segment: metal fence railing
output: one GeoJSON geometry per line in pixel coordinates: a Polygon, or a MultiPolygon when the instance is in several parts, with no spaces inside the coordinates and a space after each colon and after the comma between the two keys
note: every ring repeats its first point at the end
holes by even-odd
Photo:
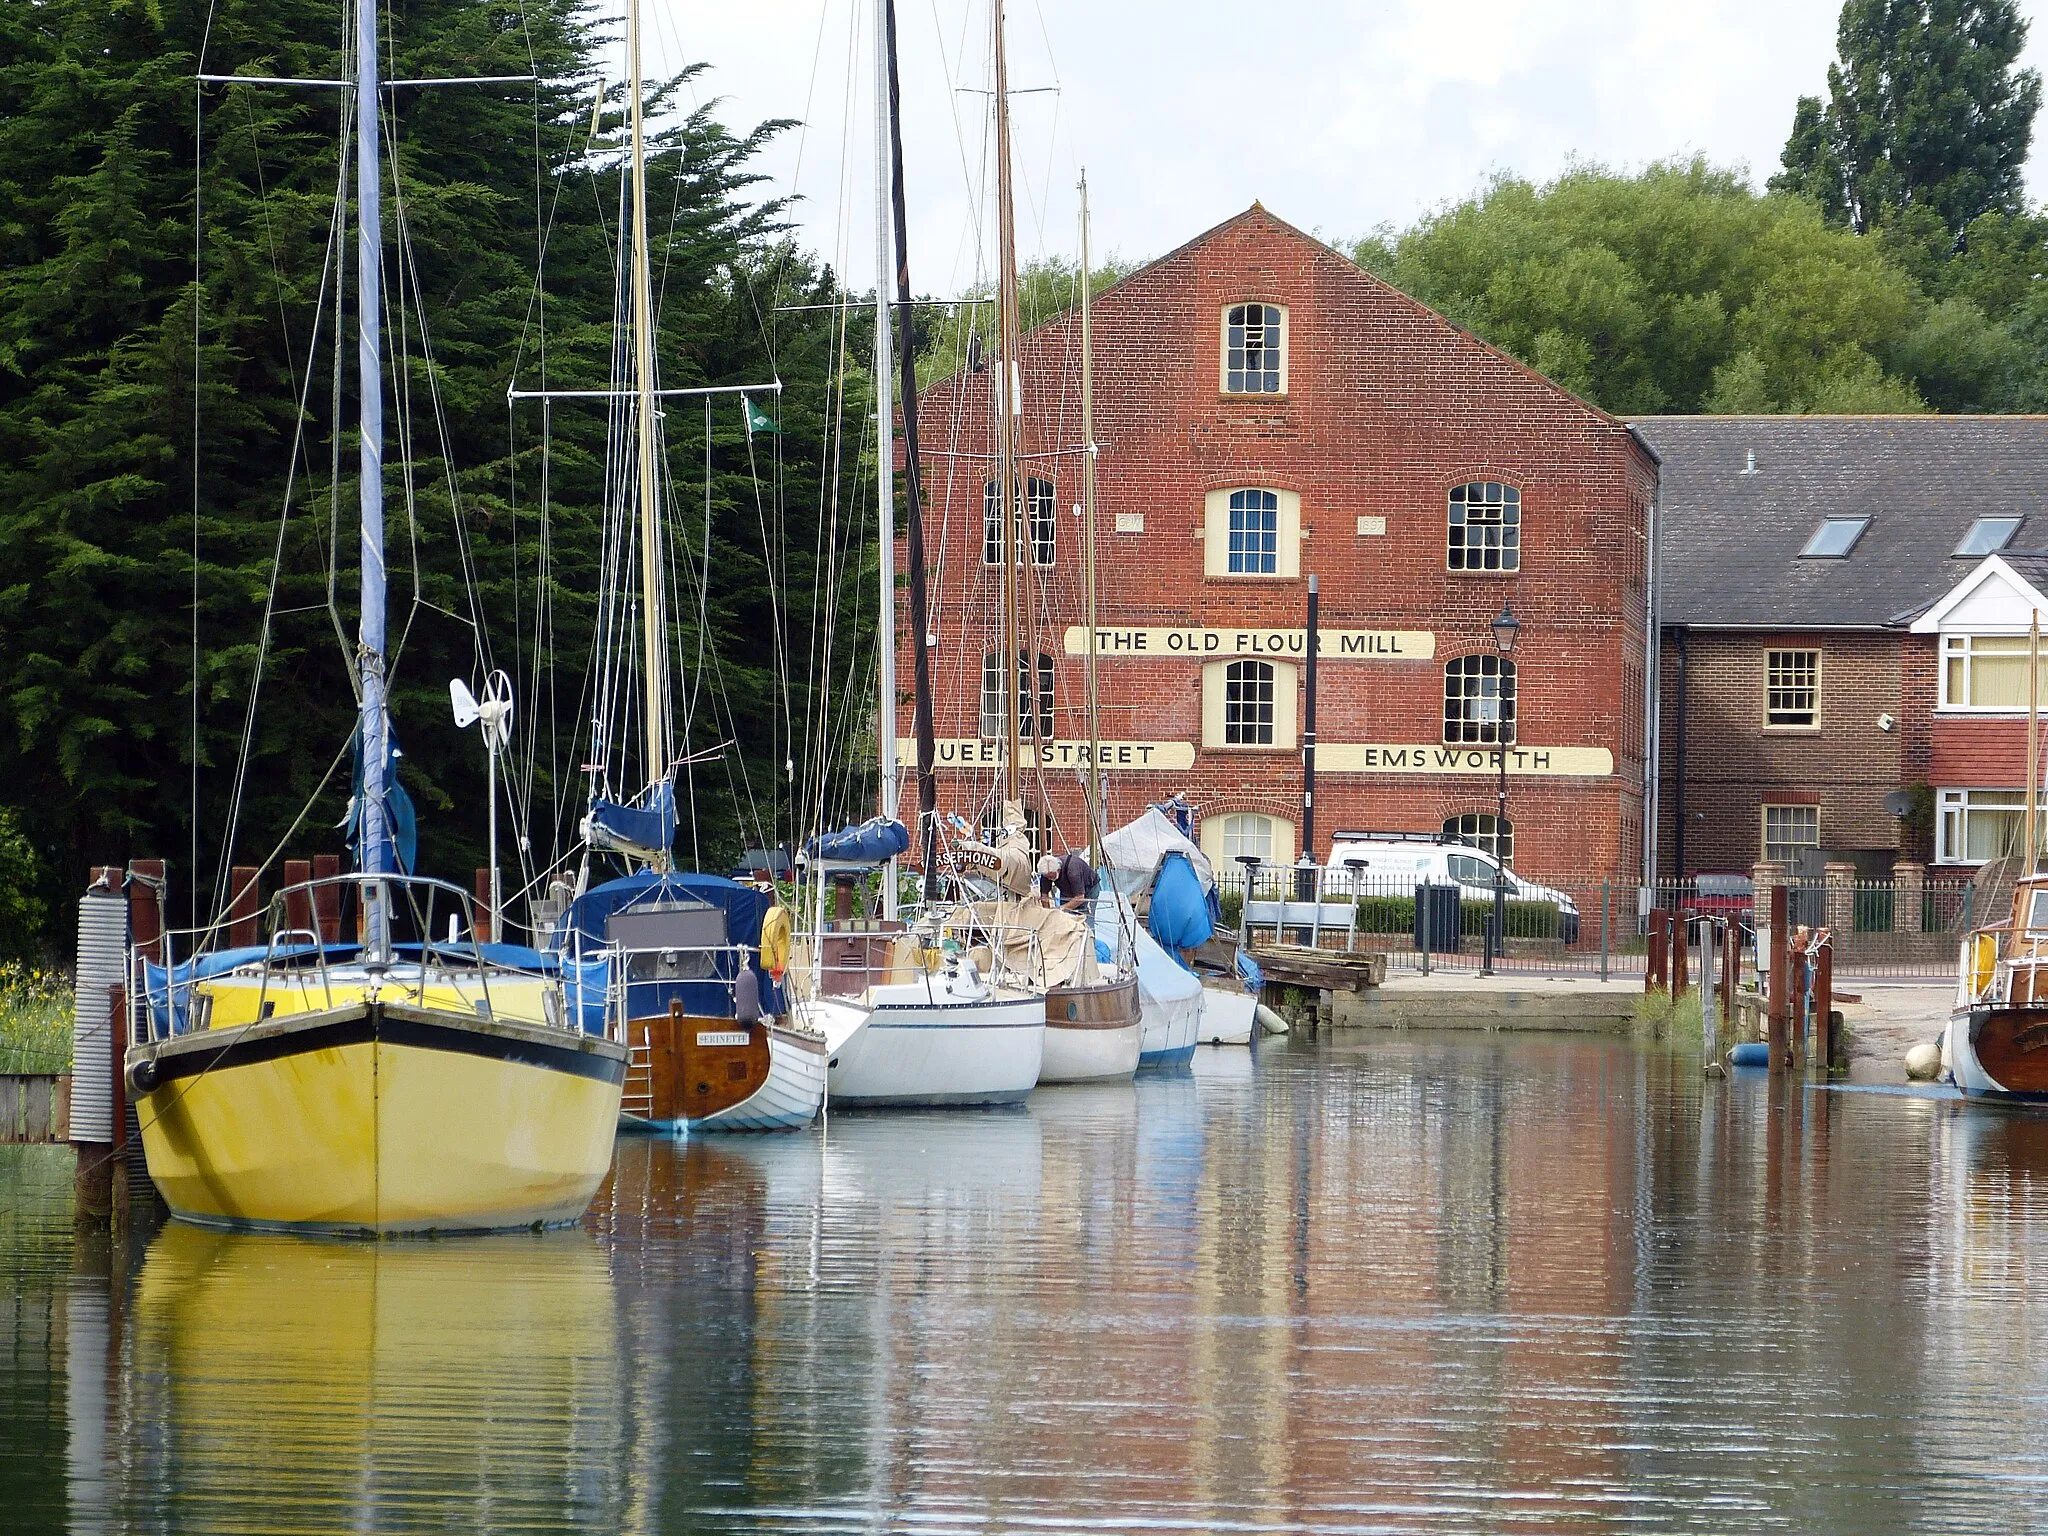
{"type": "MultiPolygon", "coordinates": [[[[1745,947],[1753,945],[1755,896],[1747,883],[1715,879],[1643,885],[1622,880],[1537,882],[1522,876],[1503,904],[1504,933],[1496,933],[1496,898],[1491,886],[1365,877],[1346,870],[1309,871],[1305,890],[1299,868],[1216,870],[1225,925],[1253,944],[1313,942],[1324,948],[1385,951],[1395,969],[1493,970],[1509,973],[1642,977],[1646,965],[1648,913],[1657,910],[1733,920],[1743,932],[1745,947]]],[[[1867,979],[1945,981],[1953,977],[1959,937],[1977,920],[1975,891],[1966,879],[1918,883],[1788,881],[1788,923],[1833,930],[1837,973],[1867,979]]]]}

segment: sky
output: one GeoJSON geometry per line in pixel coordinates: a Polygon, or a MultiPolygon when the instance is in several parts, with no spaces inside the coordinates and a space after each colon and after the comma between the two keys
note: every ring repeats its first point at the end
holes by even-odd
{"type": "MultiPolygon", "coordinates": [[[[1632,169],[1651,160],[1700,153],[1720,165],[1746,165],[1759,186],[1775,169],[1799,94],[1824,94],[1840,0],[1262,0],[1008,0],[1012,109],[1021,254],[1073,256],[1078,238],[1076,180],[1087,169],[1095,251],[1132,259],[1158,256],[1258,200],[1283,219],[1329,238],[1352,238],[1463,198],[1500,171],[1547,180],[1579,159],[1632,169]]],[[[874,273],[872,0],[647,0],[649,74],[689,58],[710,64],[696,89],[735,128],[778,117],[799,120],[758,163],[773,194],[795,195],[799,237],[864,289],[874,273]]],[[[992,262],[987,145],[990,0],[898,0],[913,287],[923,294],[963,293],[992,262]]],[[[2023,63],[2048,73],[2048,0],[2022,0],[2035,29],[2023,63]]],[[[2030,161],[2030,197],[2048,196],[2043,154],[2030,161]]]]}

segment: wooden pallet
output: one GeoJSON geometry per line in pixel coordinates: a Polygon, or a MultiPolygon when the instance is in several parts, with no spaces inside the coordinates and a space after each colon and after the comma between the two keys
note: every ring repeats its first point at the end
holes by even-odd
{"type": "Polygon", "coordinates": [[[1254,946],[1252,953],[1268,983],[1330,991],[1361,991],[1383,985],[1389,958],[1385,952],[1349,952],[1322,950],[1300,945],[1254,946]]]}

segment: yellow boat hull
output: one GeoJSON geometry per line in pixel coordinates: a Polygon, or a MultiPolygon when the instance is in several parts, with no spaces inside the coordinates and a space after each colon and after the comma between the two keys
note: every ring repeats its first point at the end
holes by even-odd
{"type": "Polygon", "coordinates": [[[128,1069],[151,1178],[176,1216],[205,1224],[384,1234],[501,1229],[575,1221],[586,1209],[610,1167],[626,1060],[623,1048],[605,1040],[514,1022],[369,1002],[177,1037],[132,1050],[128,1069]]]}

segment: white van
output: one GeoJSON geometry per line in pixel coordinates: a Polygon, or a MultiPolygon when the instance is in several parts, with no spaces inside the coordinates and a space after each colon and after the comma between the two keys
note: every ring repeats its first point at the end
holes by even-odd
{"type": "Polygon", "coordinates": [[[1567,944],[1577,942],[1580,912],[1567,892],[1521,879],[1486,850],[1458,841],[1444,841],[1433,834],[1337,832],[1324,883],[1325,894],[1410,896],[1421,883],[1454,884],[1467,888],[1469,899],[1492,896],[1499,879],[1510,902],[1552,904],[1559,913],[1559,935],[1567,944]]]}

